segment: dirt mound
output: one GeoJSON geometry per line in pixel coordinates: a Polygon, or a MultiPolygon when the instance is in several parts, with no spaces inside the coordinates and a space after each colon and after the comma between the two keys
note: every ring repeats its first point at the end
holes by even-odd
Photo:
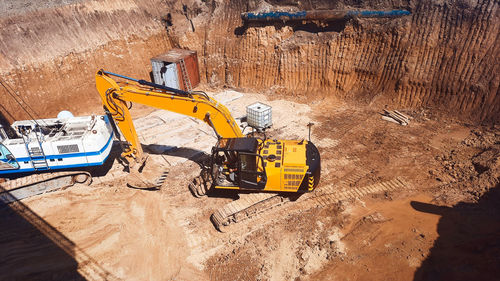
{"type": "Polygon", "coordinates": [[[455,148],[448,153],[435,157],[443,166],[439,169],[430,172],[435,176],[437,180],[443,183],[440,187],[441,194],[438,198],[448,203],[453,203],[464,199],[476,201],[491,188],[497,186],[500,182],[500,134],[498,130],[473,130],[470,135],[465,139],[455,148]]]}

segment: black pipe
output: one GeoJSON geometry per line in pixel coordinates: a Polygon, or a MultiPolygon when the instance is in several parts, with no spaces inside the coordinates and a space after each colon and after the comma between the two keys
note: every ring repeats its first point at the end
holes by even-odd
{"type": "Polygon", "coordinates": [[[149,86],[155,88],[161,89],[178,94],[188,96],[192,95],[188,92],[181,90],[154,83],[144,80],[140,80],[129,77],[122,75],[102,70],[100,72],[110,75],[133,81],[139,83],[139,84],[149,86]]]}
{"type": "Polygon", "coordinates": [[[185,91],[169,87],[144,80],[138,80],[137,82],[142,85],[150,86],[152,87],[161,89],[178,94],[188,96],[190,95],[190,93],[185,91]]]}

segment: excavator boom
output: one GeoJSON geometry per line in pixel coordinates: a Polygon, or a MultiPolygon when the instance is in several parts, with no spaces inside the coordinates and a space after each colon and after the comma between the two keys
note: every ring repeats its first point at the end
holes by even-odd
{"type": "Polygon", "coordinates": [[[226,107],[220,103],[204,94],[193,92],[187,92],[152,83],[144,80],[139,80],[105,71],[100,69],[96,74],[96,86],[102,100],[103,104],[109,112],[117,125],[128,142],[128,146],[122,154],[122,156],[128,158],[132,157],[137,161],[141,161],[143,153],[128,107],[127,102],[137,103],[157,108],[174,112],[199,119],[205,122],[212,127],[219,138],[234,138],[243,137],[241,130],[226,107]],[[111,76],[119,77],[125,80],[122,82],[117,82],[111,76]]]}

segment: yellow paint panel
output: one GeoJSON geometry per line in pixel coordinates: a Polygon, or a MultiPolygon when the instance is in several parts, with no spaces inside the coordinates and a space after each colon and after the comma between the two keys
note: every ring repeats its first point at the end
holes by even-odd
{"type": "Polygon", "coordinates": [[[302,166],[305,164],[306,154],[306,149],[304,144],[299,144],[295,141],[284,141],[285,150],[283,156],[284,160],[283,164],[286,166],[291,165],[298,165],[302,166]]]}
{"type": "Polygon", "coordinates": [[[236,190],[241,189],[237,186],[215,186],[216,189],[229,189],[236,190]]]}

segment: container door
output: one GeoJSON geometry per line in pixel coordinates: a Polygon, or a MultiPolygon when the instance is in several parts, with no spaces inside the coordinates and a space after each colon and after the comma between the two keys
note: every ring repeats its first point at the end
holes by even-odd
{"type": "Polygon", "coordinates": [[[151,61],[152,65],[153,81],[154,83],[158,84],[163,85],[163,81],[161,73],[161,71],[164,66],[164,62],[158,61],[151,61]]]}
{"type": "Polygon", "coordinates": [[[179,86],[178,76],[176,64],[175,63],[171,63],[164,66],[166,67],[162,69],[162,76],[164,83],[165,86],[177,89],[180,89],[179,86]]]}

